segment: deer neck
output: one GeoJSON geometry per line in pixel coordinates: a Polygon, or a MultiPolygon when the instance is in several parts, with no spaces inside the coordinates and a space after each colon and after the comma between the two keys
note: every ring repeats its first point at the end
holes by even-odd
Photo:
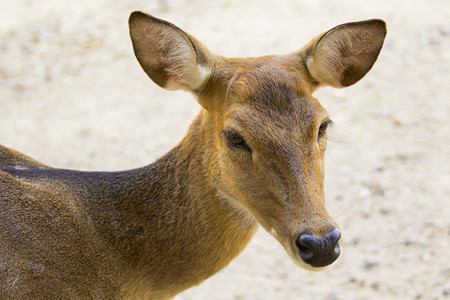
{"type": "Polygon", "coordinates": [[[228,201],[214,186],[208,177],[204,148],[206,148],[202,112],[191,125],[187,135],[176,147],[156,162],[146,167],[134,171],[133,179],[128,181],[130,191],[126,198],[121,200],[121,216],[127,224],[130,234],[123,233],[124,241],[115,241],[115,244],[140,245],[139,249],[131,250],[125,246],[127,260],[133,261],[134,269],[144,269],[147,283],[152,289],[173,290],[174,294],[194,284],[198,284],[223,268],[244,249],[257,229],[257,222],[250,216],[242,217],[242,212],[228,201]]]}

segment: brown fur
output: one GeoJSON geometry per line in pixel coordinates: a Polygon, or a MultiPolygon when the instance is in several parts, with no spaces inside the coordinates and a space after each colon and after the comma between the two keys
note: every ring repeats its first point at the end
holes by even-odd
{"type": "Polygon", "coordinates": [[[294,240],[303,232],[322,238],[337,226],[324,207],[324,156],[327,135],[319,132],[319,127],[328,120],[327,112],[311,94],[319,85],[346,86],[358,81],[373,65],[381,48],[386,31],[383,21],[377,20],[341,25],[315,39],[300,51],[289,55],[231,59],[213,55],[193,37],[171,24],[136,11],[130,18],[130,31],[136,55],[146,73],[159,85],[168,89],[183,89],[191,91],[203,108],[178,146],[154,163],[140,169],[118,172],[82,172],[50,168],[13,150],[0,146],[0,299],[167,299],[192,286],[200,283],[223,268],[245,248],[259,224],[274,235],[297,264],[311,268],[300,259],[294,240]],[[232,145],[226,137],[227,132],[237,133],[246,143],[232,145]]]}

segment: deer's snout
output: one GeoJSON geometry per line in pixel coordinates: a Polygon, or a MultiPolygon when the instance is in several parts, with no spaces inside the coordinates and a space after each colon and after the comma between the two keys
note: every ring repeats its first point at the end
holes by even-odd
{"type": "Polygon", "coordinates": [[[295,242],[300,258],[306,263],[316,268],[324,267],[332,263],[339,257],[341,250],[339,242],[341,234],[336,228],[323,238],[311,235],[307,233],[303,233],[298,236],[295,242]]]}

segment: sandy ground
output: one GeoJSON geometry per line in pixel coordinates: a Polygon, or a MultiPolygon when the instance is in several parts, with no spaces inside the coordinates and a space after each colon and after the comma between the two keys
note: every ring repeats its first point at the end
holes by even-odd
{"type": "Polygon", "coordinates": [[[265,0],[117,1],[95,0],[62,1],[2,0],[0,4],[0,143],[16,149],[52,166],[86,170],[120,170],[146,165],[176,145],[200,108],[188,93],[162,91],[146,77],[134,57],[128,35],[127,18],[132,10],[142,10],[171,21],[195,36],[216,53],[231,56],[253,56],[276,53],[289,53],[301,47],[314,36],[341,23],[376,17],[386,19],[389,29],[385,46],[373,70],[356,86],[342,90],[324,88],[315,94],[329,110],[335,122],[327,155],[327,207],[342,228],[344,251],[339,260],[325,271],[314,273],[300,269],[290,261],[282,248],[269,234],[260,229],[245,251],[224,270],[201,285],[176,297],[180,300],[204,299],[450,299],[450,76],[450,2],[446,0],[412,1],[341,1],[309,0],[275,1],[265,0]]]}

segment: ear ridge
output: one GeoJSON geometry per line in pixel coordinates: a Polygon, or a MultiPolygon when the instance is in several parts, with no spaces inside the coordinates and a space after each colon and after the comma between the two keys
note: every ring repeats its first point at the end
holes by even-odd
{"type": "Polygon", "coordinates": [[[314,40],[308,47],[305,62],[310,75],[320,84],[329,85],[340,88],[349,86],[360,80],[372,67],[376,60],[383,45],[386,32],[386,25],[384,21],[376,19],[366,21],[342,24],[326,32],[314,40]]]}
{"type": "Polygon", "coordinates": [[[130,16],[129,20],[130,34],[132,41],[135,54],[139,62],[144,70],[153,81],[163,88],[170,90],[177,90],[181,89],[193,92],[202,86],[211,73],[211,69],[206,48],[199,42],[189,35],[171,23],[141,12],[133,12],[130,16]]]}

